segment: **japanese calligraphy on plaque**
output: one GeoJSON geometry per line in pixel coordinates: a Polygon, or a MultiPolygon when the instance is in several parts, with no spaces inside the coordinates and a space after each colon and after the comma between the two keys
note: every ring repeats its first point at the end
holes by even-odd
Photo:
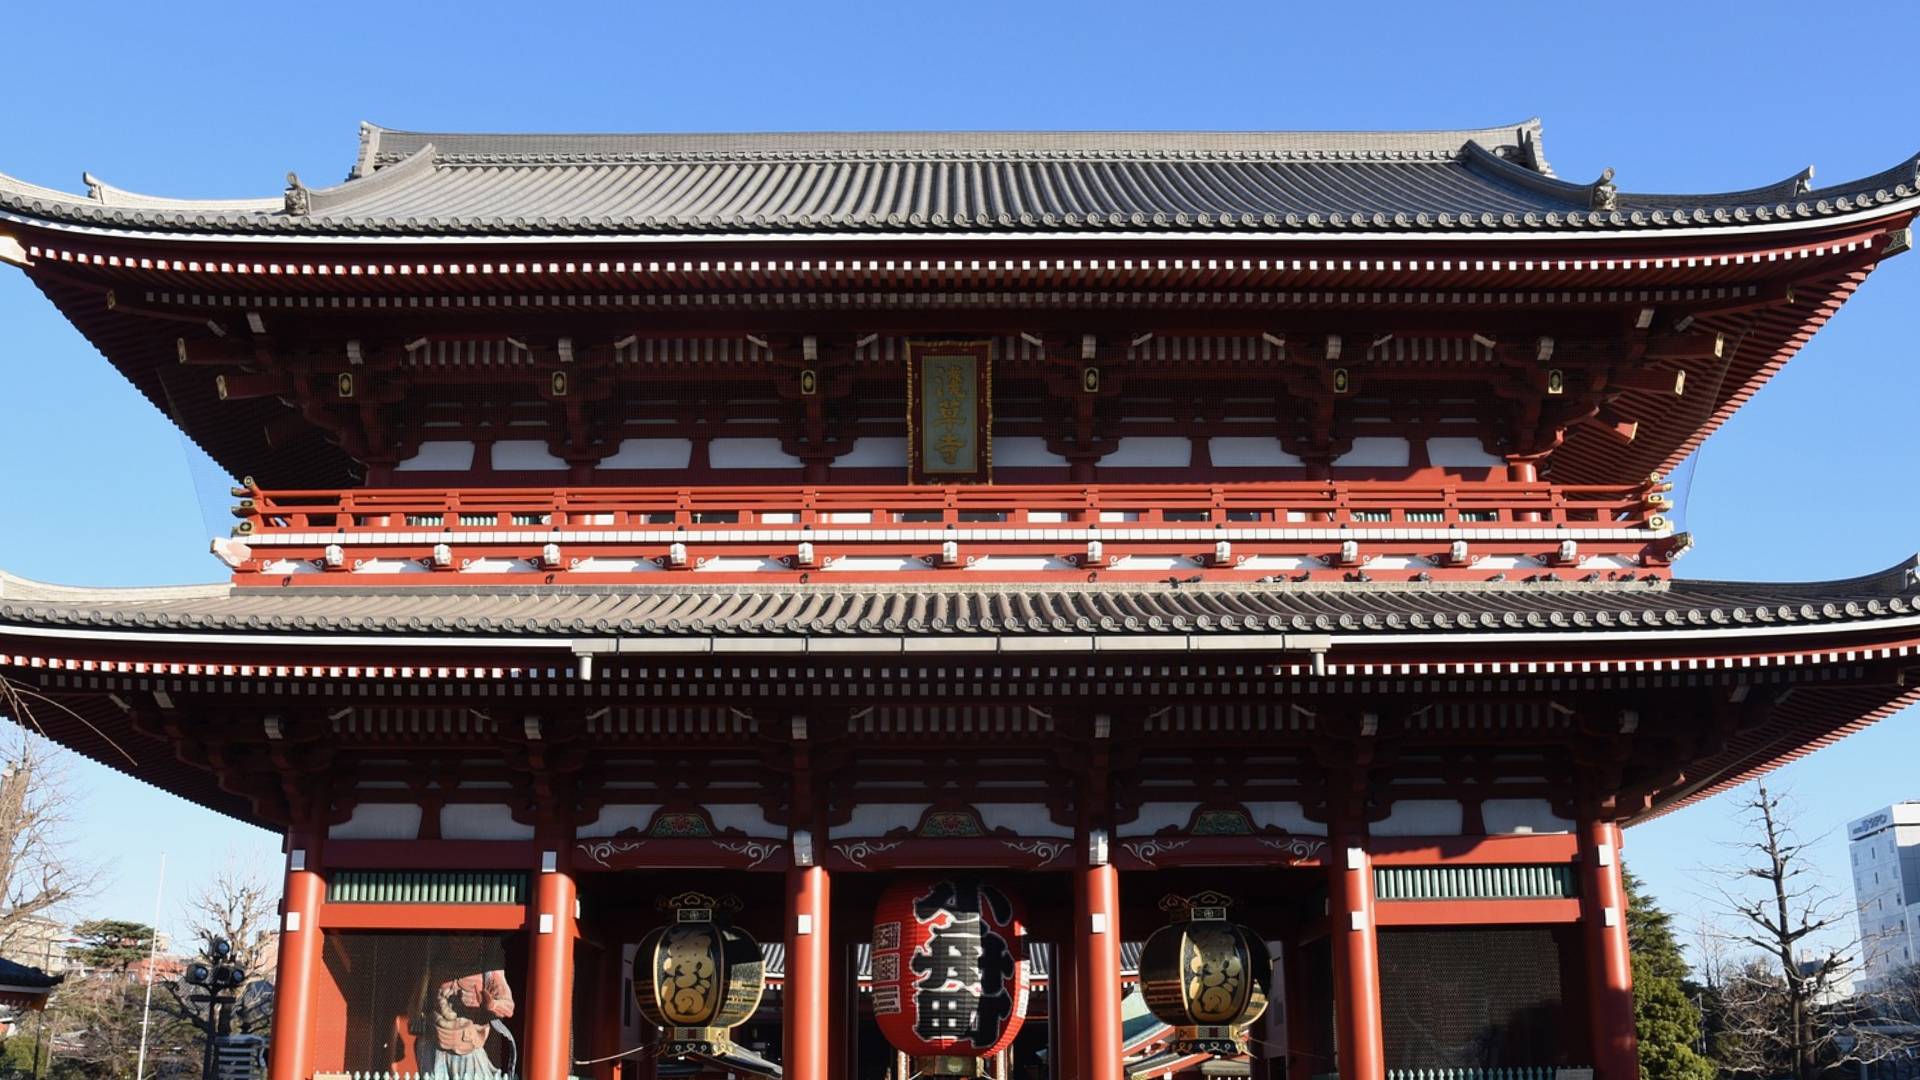
{"type": "Polygon", "coordinates": [[[908,374],[909,476],[912,483],[985,483],[991,481],[991,346],[989,342],[916,342],[908,342],[907,362],[908,374]]]}

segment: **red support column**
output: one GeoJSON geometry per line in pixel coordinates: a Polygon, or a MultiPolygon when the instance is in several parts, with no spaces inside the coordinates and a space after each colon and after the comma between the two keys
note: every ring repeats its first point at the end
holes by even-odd
{"type": "Polygon", "coordinates": [[[314,1017],[317,979],[326,978],[321,957],[322,935],[318,922],[324,898],[324,881],[319,867],[325,824],[306,830],[290,830],[286,838],[287,860],[275,984],[275,999],[268,1080],[306,1080],[313,1072],[314,1017]]]}
{"type": "MultiPolygon", "coordinates": [[[[1537,483],[1539,478],[1537,462],[1532,459],[1510,460],[1508,464],[1508,478],[1510,482],[1528,484],[1537,483]]],[[[1521,521],[1536,522],[1542,520],[1540,511],[1528,510],[1519,515],[1521,521]]]]}
{"type": "Polygon", "coordinates": [[[817,866],[795,867],[787,871],[787,911],[784,998],[784,1080],[828,1080],[830,1073],[829,1047],[830,1003],[830,883],[826,870],[817,866]]]}
{"type": "Polygon", "coordinates": [[[1084,1034],[1079,1062],[1081,1080],[1123,1080],[1121,1002],[1123,991],[1120,969],[1120,932],[1117,870],[1110,865],[1087,866],[1077,872],[1075,894],[1078,973],[1081,977],[1077,1024],[1084,1034]]]}
{"type": "Polygon", "coordinates": [[[542,866],[536,877],[528,967],[527,1010],[524,1030],[525,1062],[521,1075],[527,1080],[567,1080],[572,1071],[571,1034],[574,947],[576,935],[576,887],[564,861],[566,845],[553,835],[542,838],[542,866]]]}
{"type": "Polygon", "coordinates": [[[1339,1073],[1343,1080],[1384,1080],[1385,1072],[1372,863],[1366,849],[1364,829],[1337,826],[1329,832],[1328,929],[1332,950],[1339,1073]]]}
{"type": "Polygon", "coordinates": [[[1620,866],[1620,830],[1612,822],[1588,819],[1580,824],[1581,920],[1586,951],[1592,1049],[1597,1080],[1637,1080],[1639,1074],[1627,922],[1627,906],[1620,866]]]}

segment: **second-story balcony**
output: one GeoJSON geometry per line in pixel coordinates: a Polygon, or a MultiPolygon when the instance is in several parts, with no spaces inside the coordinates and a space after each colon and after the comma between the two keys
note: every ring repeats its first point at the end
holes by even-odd
{"type": "Polygon", "coordinates": [[[1300,483],[916,487],[746,487],[280,491],[241,488],[234,537],[214,544],[240,584],[305,586],[402,579],[422,585],[847,583],[1260,580],[1296,582],[1553,580],[1600,581],[1667,575],[1669,562],[1690,543],[1670,525],[1665,485],[1559,486],[1543,483],[1465,482],[1430,485],[1313,481],[1300,483]]]}

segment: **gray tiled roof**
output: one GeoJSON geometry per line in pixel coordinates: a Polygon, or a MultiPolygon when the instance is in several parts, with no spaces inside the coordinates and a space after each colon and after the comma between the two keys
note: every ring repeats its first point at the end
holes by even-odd
{"type": "Polygon", "coordinates": [[[0,177],[0,209],[37,218],[97,225],[190,232],[338,235],[641,235],[1183,233],[1449,233],[1683,228],[1811,220],[1920,199],[1919,157],[1866,179],[1810,192],[1807,172],[1749,191],[1695,195],[1638,194],[1555,178],[1541,155],[1538,122],[1477,130],[1361,133],[817,133],[713,135],[507,135],[414,133],[363,125],[361,155],[347,183],[255,200],[197,201],[140,196],[89,178],[86,198],[0,177]]]}
{"type": "Polygon", "coordinates": [[[50,975],[40,969],[0,957],[0,986],[30,990],[48,990],[62,981],[58,975],[50,975]]]}
{"type": "Polygon", "coordinates": [[[63,588],[0,575],[0,625],[145,631],[487,637],[795,638],[909,636],[1029,636],[1399,632],[1421,634],[1515,631],[1548,633],[1716,628],[1781,628],[1920,616],[1919,559],[1851,580],[1811,583],[1673,582],[1440,584],[1020,585],[547,587],[543,588],[234,589],[214,586],[151,590],[63,588]]]}

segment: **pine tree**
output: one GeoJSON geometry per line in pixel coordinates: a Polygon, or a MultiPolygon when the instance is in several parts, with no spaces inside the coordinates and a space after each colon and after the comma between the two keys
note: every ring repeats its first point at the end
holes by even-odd
{"type": "Polygon", "coordinates": [[[1628,904],[1628,933],[1631,954],[1636,1024],[1642,1080],[1713,1080],[1716,1065],[1697,1051],[1702,1035],[1701,1013],[1688,995],[1688,968],[1672,929],[1672,917],[1653,903],[1634,874],[1624,873],[1628,904]]]}
{"type": "Polygon", "coordinates": [[[73,928],[73,935],[81,940],[79,944],[69,949],[69,955],[88,967],[118,972],[123,975],[135,964],[147,959],[152,949],[155,930],[146,924],[118,920],[100,919],[80,923],[73,928]]]}

